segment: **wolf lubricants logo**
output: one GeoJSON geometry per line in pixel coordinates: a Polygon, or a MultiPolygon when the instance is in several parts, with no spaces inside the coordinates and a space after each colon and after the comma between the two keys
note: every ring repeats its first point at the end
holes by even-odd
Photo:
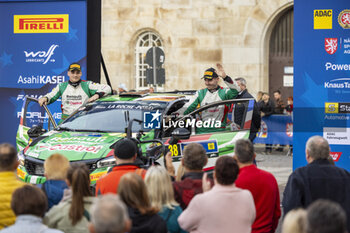
{"type": "Polygon", "coordinates": [[[14,33],[69,33],[69,14],[62,14],[54,15],[14,15],[14,33]]]}

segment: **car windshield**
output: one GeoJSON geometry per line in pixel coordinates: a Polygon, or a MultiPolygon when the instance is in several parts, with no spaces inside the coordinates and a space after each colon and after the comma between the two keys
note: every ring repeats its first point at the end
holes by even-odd
{"type": "MultiPolygon", "coordinates": [[[[81,108],[78,112],[69,118],[58,127],[63,130],[82,131],[92,131],[115,132],[125,132],[125,128],[127,127],[129,121],[133,119],[137,119],[144,122],[144,113],[156,111],[162,113],[166,106],[166,103],[162,102],[154,102],[137,101],[133,102],[99,102],[91,104],[81,108]]],[[[144,129],[142,124],[135,122],[133,122],[132,132],[137,132],[142,129],[144,131],[148,131],[151,129],[144,129]]]]}

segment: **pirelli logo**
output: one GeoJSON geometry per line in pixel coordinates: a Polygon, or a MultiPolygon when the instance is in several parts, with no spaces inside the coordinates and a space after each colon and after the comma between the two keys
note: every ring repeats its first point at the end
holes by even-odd
{"type": "Polygon", "coordinates": [[[69,14],[62,14],[54,15],[14,15],[14,33],[69,33],[69,14]]]}

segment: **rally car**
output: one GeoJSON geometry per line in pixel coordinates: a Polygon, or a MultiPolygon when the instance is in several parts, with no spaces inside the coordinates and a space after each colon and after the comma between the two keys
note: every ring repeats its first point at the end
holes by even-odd
{"type": "Polygon", "coordinates": [[[249,137],[254,100],[250,99],[220,101],[200,107],[186,116],[181,116],[181,112],[193,96],[188,95],[163,93],[142,94],[144,95],[135,94],[115,95],[102,98],[93,103],[89,103],[81,107],[61,124],[57,125],[47,106],[43,108],[39,106],[36,99],[28,97],[24,101],[20,123],[16,139],[20,164],[17,170],[18,177],[26,182],[36,184],[45,182],[43,163],[52,153],[60,153],[66,156],[71,163],[84,162],[90,170],[91,183],[93,184],[115,164],[115,160],[113,156],[113,146],[120,139],[126,137],[133,138],[141,144],[140,149],[141,156],[147,156],[150,146],[164,144],[167,150],[171,151],[174,160],[180,159],[184,148],[188,143],[196,142],[201,144],[206,150],[209,157],[213,157],[233,153],[234,143],[237,139],[249,137]],[[203,127],[203,124],[194,124],[200,117],[202,111],[209,109],[218,109],[225,107],[227,122],[224,128],[220,127],[217,131],[199,132],[198,127],[203,127]],[[234,108],[238,104],[245,107],[243,114],[243,121],[236,125],[232,120],[234,108]],[[41,114],[31,114],[37,111],[41,114]]]}

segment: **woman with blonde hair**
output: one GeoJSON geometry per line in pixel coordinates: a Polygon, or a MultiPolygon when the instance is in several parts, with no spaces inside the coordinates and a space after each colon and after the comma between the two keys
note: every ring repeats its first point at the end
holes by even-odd
{"type": "Polygon", "coordinates": [[[167,233],[167,227],[165,221],[156,213],[160,210],[151,205],[145,183],[141,177],[135,173],[130,172],[122,176],[118,188],[118,194],[123,202],[127,205],[128,209],[129,216],[132,221],[132,227],[130,233],[167,233]]]}
{"type": "Polygon", "coordinates": [[[72,164],[67,173],[67,183],[70,188],[72,192],[72,196],[66,199],[61,201],[58,205],[52,207],[49,212],[45,215],[44,222],[49,227],[61,230],[65,232],[85,233],[89,231],[88,224],[90,220],[90,216],[89,211],[93,203],[94,198],[91,193],[90,188],[90,179],[89,170],[85,164],[79,163],[81,164],[72,164]]]}
{"type": "Polygon", "coordinates": [[[145,178],[145,182],[147,187],[150,200],[152,206],[160,210],[158,213],[166,222],[169,233],[179,233],[185,232],[180,227],[177,221],[177,219],[182,212],[182,210],[178,203],[175,201],[173,188],[170,177],[166,169],[160,166],[153,166],[148,169],[145,178]]]}
{"type": "Polygon", "coordinates": [[[306,233],[307,215],[307,214],[306,210],[299,208],[300,209],[295,209],[291,211],[288,212],[284,219],[282,226],[282,233],[306,233]]]}

